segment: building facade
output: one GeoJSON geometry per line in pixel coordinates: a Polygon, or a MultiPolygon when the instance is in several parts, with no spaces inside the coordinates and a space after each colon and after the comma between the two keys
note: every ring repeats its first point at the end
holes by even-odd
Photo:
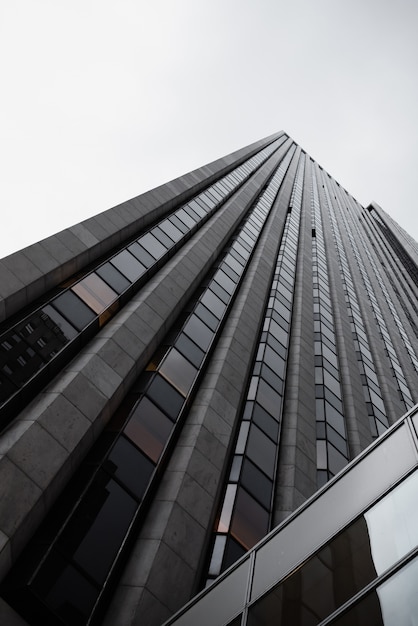
{"type": "Polygon", "coordinates": [[[0,261],[0,425],[1,622],[12,625],[160,625],[264,538],[321,488],[338,483],[341,471],[418,401],[418,246],[377,204],[363,207],[284,132],[279,132],[10,256],[0,261]]]}

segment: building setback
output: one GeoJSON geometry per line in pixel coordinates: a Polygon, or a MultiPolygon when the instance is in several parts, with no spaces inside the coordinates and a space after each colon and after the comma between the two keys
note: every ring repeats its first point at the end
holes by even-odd
{"type": "MultiPolygon", "coordinates": [[[[355,471],[346,466],[381,435],[393,443],[397,438],[383,433],[418,401],[418,246],[376,203],[363,207],[284,132],[279,132],[14,254],[0,261],[0,570],[1,576],[0,623],[9,625],[81,626],[86,624],[160,626],[208,584],[247,553],[276,526],[297,528],[289,516],[321,487],[326,496],[355,471]]],[[[247,624],[248,598],[210,624],[247,624]]],[[[253,611],[251,626],[268,624],[260,614],[253,611]]],[[[353,519],[372,499],[353,506],[353,519]]],[[[266,585],[279,582],[279,568],[266,585]]],[[[376,479],[364,470],[364,485],[376,479]]],[[[331,512],[323,505],[324,526],[331,512]]],[[[313,503],[330,502],[321,494],[313,503]]],[[[315,614],[311,624],[325,618],[315,614]]],[[[203,610],[210,616],[210,601],[203,610]]]]}

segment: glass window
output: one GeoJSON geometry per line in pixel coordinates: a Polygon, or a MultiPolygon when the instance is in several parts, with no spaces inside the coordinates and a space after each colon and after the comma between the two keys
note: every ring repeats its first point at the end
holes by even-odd
{"type": "Polygon", "coordinates": [[[269,345],[267,345],[264,354],[263,360],[276,374],[282,378],[284,378],[285,360],[280,357],[269,345]]]}
{"type": "Polygon", "coordinates": [[[189,230],[185,224],[176,216],[178,215],[171,215],[169,219],[170,223],[171,221],[184,235],[189,230]]]}
{"type": "Polygon", "coordinates": [[[219,319],[208,310],[203,304],[199,303],[196,307],[194,313],[214,332],[219,324],[219,319]]]}
{"type": "Polygon", "coordinates": [[[190,337],[195,343],[205,351],[207,350],[213,337],[213,331],[210,330],[207,325],[202,322],[196,315],[192,314],[183,329],[184,333],[190,337]]]}
{"type": "Polygon", "coordinates": [[[222,286],[227,292],[227,293],[231,294],[235,291],[236,286],[235,282],[228,277],[223,270],[218,270],[214,276],[214,280],[222,286]]]}
{"type": "Polygon", "coordinates": [[[253,424],[251,427],[247,444],[246,455],[265,473],[270,477],[274,475],[276,452],[276,446],[258,427],[253,424]]]}
{"type": "Polygon", "coordinates": [[[164,378],[157,374],[154,377],[150,385],[147,390],[147,396],[153,400],[166,414],[174,420],[176,420],[184,403],[184,397],[167,382],[164,378]]]}
{"type": "Polygon", "coordinates": [[[66,291],[51,302],[52,306],[63,315],[80,331],[88,325],[96,316],[94,312],[85,304],[71,291],[66,291]]]}
{"type": "Polygon", "coordinates": [[[167,219],[162,222],[159,226],[163,232],[164,232],[175,242],[179,241],[182,237],[183,235],[182,231],[175,227],[173,223],[168,219],[167,219]]]}
{"type": "Polygon", "coordinates": [[[378,576],[404,556],[413,548],[418,545],[418,501],[416,496],[418,487],[418,472],[414,472],[368,511],[365,516],[370,538],[372,557],[378,576]]]}
{"type": "Polygon", "coordinates": [[[161,453],[169,438],[173,425],[172,421],[152,402],[144,396],[135,408],[124,430],[125,435],[131,439],[140,449],[144,451],[153,462],[157,463],[161,453]]]}
{"type": "MultiPolygon", "coordinates": [[[[233,537],[229,536],[227,538],[224,555],[222,566],[222,571],[226,570],[229,567],[234,563],[246,553],[246,549],[232,538],[233,537]]],[[[238,622],[238,626],[240,625],[240,621],[238,622]]]]}
{"type": "Polygon", "coordinates": [[[172,239],[157,226],[152,230],[152,234],[168,249],[169,249],[173,246],[174,242],[172,239]]]}
{"type": "Polygon", "coordinates": [[[278,437],[279,425],[278,421],[277,421],[259,405],[256,403],[254,403],[253,413],[252,418],[255,424],[260,427],[263,432],[267,434],[273,441],[277,441],[278,437]]]}
{"type": "Polygon", "coordinates": [[[116,556],[137,508],[137,502],[111,478],[104,471],[99,471],[91,485],[64,529],[58,541],[58,547],[95,580],[97,584],[102,585],[116,556]]]}
{"type": "Polygon", "coordinates": [[[116,292],[111,289],[98,275],[93,272],[77,283],[70,289],[75,293],[94,311],[99,314],[113,302],[114,302],[117,297],[116,292]]]}
{"type": "Polygon", "coordinates": [[[124,276],[113,266],[108,262],[107,262],[96,270],[96,273],[115,291],[119,294],[125,291],[130,285],[130,281],[124,276]]]}
{"type": "Polygon", "coordinates": [[[222,265],[222,270],[234,283],[238,283],[240,275],[231,268],[228,264],[224,263],[222,265]]]}
{"type": "MultiPolygon", "coordinates": [[[[142,499],[155,466],[134,446],[121,435],[116,442],[104,464],[104,469],[121,482],[140,500],[142,499]]],[[[125,431],[129,429],[130,420],[127,425],[125,431]]],[[[144,446],[139,447],[144,448],[144,446]]]]}
{"type": "Polygon", "coordinates": [[[53,325],[59,328],[59,329],[67,340],[73,339],[77,334],[76,329],[65,319],[50,305],[47,305],[42,308],[43,313],[50,319],[53,325]]]}
{"type": "MultiPolygon", "coordinates": [[[[92,611],[98,595],[98,589],[60,555],[54,550],[48,555],[41,568],[37,572],[33,581],[30,585],[34,592],[54,613],[67,622],[69,616],[72,624],[81,623],[86,623],[92,611]]],[[[27,615],[29,620],[34,615],[27,615]]]]}
{"type": "Polygon", "coordinates": [[[128,247],[128,251],[132,254],[147,268],[153,265],[155,261],[154,257],[150,254],[140,245],[136,241],[128,247]]]}
{"type": "Polygon", "coordinates": [[[265,476],[249,459],[245,459],[242,469],[241,479],[241,483],[245,489],[263,505],[266,509],[270,510],[272,491],[272,481],[265,476]]]}
{"type": "Polygon", "coordinates": [[[276,418],[280,417],[281,408],[281,404],[282,400],[280,395],[268,384],[262,379],[260,379],[258,387],[256,401],[269,413],[276,418]]]}
{"type": "Polygon", "coordinates": [[[268,512],[250,495],[243,488],[239,487],[237,492],[234,510],[232,518],[230,531],[233,537],[241,543],[247,550],[254,546],[268,532],[269,518],[268,512]]]}
{"type": "Polygon", "coordinates": [[[192,219],[192,218],[184,209],[180,209],[180,210],[176,212],[177,217],[185,224],[188,228],[189,229],[195,226],[196,221],[192,219]]]}
{"type": "Polygon", "coordinates": [[[342,469],[347,465],[348,459],[337,450],[333,445],[328,442],[327,446],[328,450],[328,469],[334,474],[338,473],[342,469]]]}
{"type": "Polygon", "coordinates": [[[221,319],[225,311],[226,307],[224,303],[220,298],[215,295],[209,288],[205,293],[203,297],[201,298],[201,302],[219,319],[221,319]]]}
{"type": "Polygon", "coordinates": [[[160,369],[160,373],[185,396],[187,396],[191,388],[197,372],[196,368],[174,348],[172,348],[165,359],[160,369]]]}
{"type": "Polygon", "coordinates": [[[377,588],[363,598],[346,612],[331,622],[337,626],[350,626],[354,624],[358,626],[402,626],[411,626],[416,623],[416,617],[418,613],[418,595],[416,591],[416,582],[418,578],[418,559],[414,559],[377,588]]]}
{"type": "Polygon", "coordinates": [[[198,368],[199,368],[203,360],[205,353],[190,339],[182,333],[176,340],[175,347],[185,356],[198,368]]]}
{"type": "Polygon", "coordinates": [[[161,257],[168,251],[151,233],[147,233],[141,237],[138,241],[140,245],[144,247],[155,259],[159,259],[161,257]]]}
{"type": "Polygon", "coordinates": [[[225,291],[217,282],[213,281],[211,281],[210,288],[212,292],[213,292],[226,304],[230,301],[231,297],[230,294],[225,291]]]}
{"type": "Polygon", "coordinates": [[[146,268],[131,254],[126,250],[124,250],[111,259],[111,263],[127,278],[132,282],[134,282],[144,273],[146,268]]]}

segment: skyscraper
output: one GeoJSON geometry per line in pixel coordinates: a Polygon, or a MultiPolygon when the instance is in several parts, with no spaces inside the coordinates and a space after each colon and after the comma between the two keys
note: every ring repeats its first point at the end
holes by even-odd
{"type": "Polygon", "coordinates": [[[1,400],[0,512],[2,592],[0,612],[6,624],[97,625],[161,624],[307,500],[418,401],[418,357],[416,351],[418,299],[417,245],[376,203],[364,208],[282,131],[127,202],[2,260],[0,270],[2,331],[0,384],[1,400]]]}

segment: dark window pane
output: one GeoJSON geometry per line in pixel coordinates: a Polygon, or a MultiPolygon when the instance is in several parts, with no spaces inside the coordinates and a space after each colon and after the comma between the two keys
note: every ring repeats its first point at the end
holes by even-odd
{"type": "Polygon", "coordinates": [[[195,367],[182,355],[174,348],[172,348],[163,363],[159,372],[186,397],[190,390],[197,371],[195,367]]]}
{"type": "Polygon", "coordinates": [[[107,262],[96,270],[96,273],[105,281],[119,294],[123,292],[130,286],[130,282],[113,266],[108,262],[107,262]]]}
{"type": "Polygon", "coordinates": [[[225,571],[229,567],[245,554],[247,550],[230,536],[228,536],[226,543],[221,571],[225,571]]]}
{"type": "Polygon", "coordinates": [[[31,585],[34,592],[53,611],[63,619],[63,623],[75,626],[86,622],[93,608],[98,595],[98,590],[78,571],[54,550],[48,556],[41,569],[37,573],[31,585]]]}
{"type": "Polygon", "coordinates": [[[147,268],[153,265],[155,261],[154,257],[150,254],[140,245],[136,241],[128,247],[128,251],[132,254],[147,268]]]}
{"type": "Polygon", "coordinates": [[[177,228],[168,219],[159,224],[159,228],[171,238],[175,242],[179,241],[182,237],[183,233],[177,228]]]}
{"type": "Polygon", "coordinates": [[[0,402],[4,402],[16,391],[17,387],[4,376],[0,372],[0,402]]]}
{"type": "Polygon", "coordinates": [[[226,308],[224,302],[209,289],[208,289],[202,298],[201,301],[217,318],[221,319],[225,312],[226,308]]]}
{"type": "Polygon", "coordinates": [[[169,219],[184,235],[189,230],[185,224],[175,215],[171,215],[169,219]]]}
{"type": "Polygon", "coordinates": [[[231,268],[228,264],[224,263],[222,265],[222,270],[235,284],[238,283],[240,275],[231,268]]]}
{"type": "Polygon", "coordinates": [[[153,400],[166,414],[174,420],[176,420],[184,402],[184,397],[177,391],[162,377],[156,374],[147,390],[147,396],[153,400]]]}
{"type": "Polygon", "coordinates": [[[278,436],[279,424],[276,420],[271,417],[261,406],[256,403],[254,403],[253,415],[252,418],[255,424],[257,424],[273,441],[277,441],[278,436]]]}
{"type": "Polygon", "coordinates": [[[264,472],[270,477],[274,475],[276,451],[276,445],[257,427],[253,424],[251,427],[247,444],[246,455],[264,472]]]}
{"type": "Polygon", "coordinates": [[[227,293],[225,289],[222,288],[217,282],[213,281],[212,281],[210,286],[211,288],[212,293],[213,292],[226,304],[230,301],[231,297],[229,293],[227,293]]]}
{"type": "Polygon", "coordinates": [[[54,328],[55,327],[57,333],[62,333],[63,338],[66,340],[71,340],[78,334],[75,328],[50,305],[47,305],[42,308],[43,313],[47,316],[54,328]]]}
{"type": "Polygon", "coordinates": [[[196,220],[193,219],[184,209],[180,209],[180,210],[176,212],[176,216],[186,225],[188,229],[192,228],[196,224],[196,220]]]}
{"type": "Polygon", "coordinates": [[[183,329],[183,332],[187,335],[200,347],[205,351],[207,350],[213,337],[213,332],[195,315],[191,315],[191,316],[186,324],[183,329]]]}
{"type": "Polygon", "coordinates": [[[267,344],[264,354],[263,360],[276,374],[282,378],[284,377],[285,360],[280,357],[277,352],[276,352],[267,344]]]}
{"type": "Polygon", "coordinates": [[[144,397],[136,407],[124,430],[124,432],[139,448],[143,450],[154,463],[157,463],[161,453],[170,435],[173,425],[172,421],[154,404],[148,398],[144,397]]]}
{"type": "Polygon", "coordinates": [[[267,478],[249,459],[246,459],[243,464],[241,476],[241,482],[248,492],[258,500],[266,509],[270,510],[272,489],[272,481],[267,478]]]}
{"type": "Polygon", "coordinates": [[[230,531],[233,537],[243,545],[247,550],[252,548],[259,540],[265,536],[268,531],[269,515],[267,511],[242,488],[238,488],[235,503],[234,511],[232,517],[230,531]]]}
{"type": "Polygon", "coordinates": [[[347,465],[348,459],[344,456],[332,445],[329,443],[327,444],[328,452],[328,469],[334,474],[338,473],[342,469],[347,465]]]}
{"type": "Polygon", "coordinates": [[[168,249],[169,249],[174,245],[174,241],[165,233],[157,226],[152,230],[152,234],[168,249]]]}
{"type": "Polygon", "coordinates": [[[222,270],[218,270],[214,277],[214,278],[218,284],[219,283],[227,292],[227,293],[231,294],[235,291],[236,286],[235,282],[225,274],[222,270]]]}
{"type": "Polygon", "coordinates": [[[198,304],[194,312],[202,321],[204,321],[207,326],[214,332],[219,324],[219,319],[214,315],[202,304],[198,304]]]}
{"type": "MultiPolygon", "coordinates": [[[[124,484],[137,498],[142,499],[149,482],[154,466],[139,450],[123,437],[119,437],[104,464],[104,469],[114,477],[124,484]]],[[[129,422],[125,430],[129,428],[129,422]]]]}
{"type": "Polygon", "coordinates": [[[79,331],[86,327],[96,316],[94,312],[87,306],[71,291],[66,291],[51,302],[52,306],[56,309],[72,323],[79,331]]]}
{"type": "Polygon", "coordinates": [[[125,276],[132,282],[134,282],[144,273],[146,268],[131,254],[126,250],[124,250],[111,259],[111,263],[125,276]]]}
{"type": "Polygon", "coordinates": [[[98,275],[93,272],[77,283],[72,286],[71,290],[75,293],[94,311],[99,314],[113,302],[117,299],[117,293],[106,284],[98,275]]]}
{"type": "Polygon", "coordinates": [[[205,353],[192,341],[187,336],[182,333],[177,339],[175,343],[175,347],[185,356],[197,367],[200,367],[204,357],[205,353]]]}
{"type": "Polygon", "coordinates": [[[258,387],[256,400],[262,407],[274,417],[279,418],[281,409],[281,396],[268,384],[261,378],[258,387]]]}
{"type": "Polygon", "coordinates": [[[166,247],[161,244],[153,235],[152,233],[147,233],[138,240],[138,243],[142,246],[156,259],[158,259],[166,253],[167,251],[166,247]]]}
{"type": "Polygon", "coordinates": [[[59,548],[71,558],[99,584],[103,583],[122,543],[137,507],[137,502],[112,479],[105,472],[100,471],[78,506],[58,541],[59,548]]]}

